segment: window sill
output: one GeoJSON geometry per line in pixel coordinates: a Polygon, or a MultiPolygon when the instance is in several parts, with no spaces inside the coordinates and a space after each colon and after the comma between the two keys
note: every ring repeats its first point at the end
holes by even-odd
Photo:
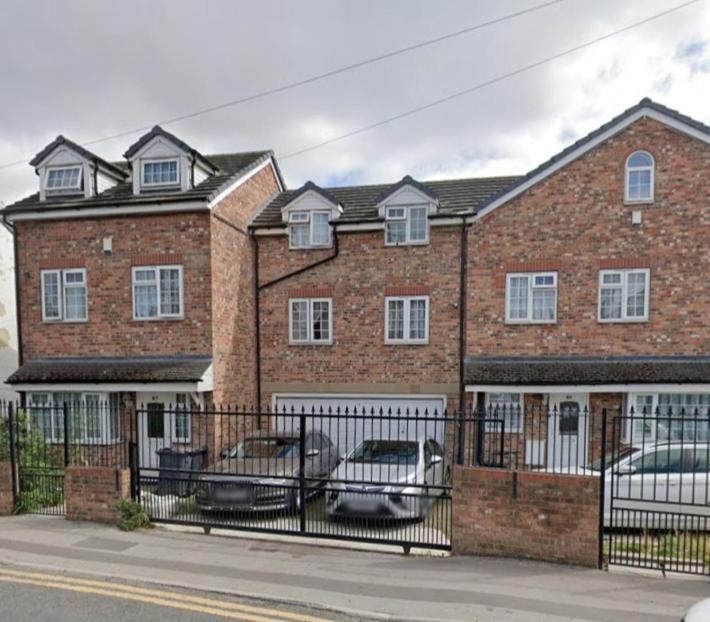
{"type": "Polygon", "coordinates": [[[429,340],[423,341],[399,340],[385,340],[385,345],[390,346],[425,346],[429,345],[429,340]]]}
{"type": "Polygon", "coordinates": [[[65,325],[80,324],[84,324],[88,323],[88,317],[87,319],[79,320],[42,320],[42,324],[53,325],[65,325]]]}
{"type": "Polygon", "coordinates": [[[397,243],[391,243],[385,242],[384,246],[387,248],[408,247],[413,246],[426,246],[430,244],[428,239],[424,241],[409,242],[397,243]]]}
{"type": "Polygon", "coordinates": [[[145,318],[137,318],[135,317],[131,320],[134,322],[176,322],[184,320],[186,318],[183,316],[178,316],[180,317],[174,316],[176,317],[167,317],[145,318]]]}
{"type": "Polygon", "coordinates": [[[508,320],[506,319],[504,323],[509,326],[526,326],[530,325],[537,326],[554,326],[558,324],[557,320],[508,320]]]}
{"type": "Polygon", "coordinates": [[[649,318],[634,318],[632,319],[599,319],[596,321],[600,324],[641,324],[649,322],[649,318]]]}
{"type": "Polygon", "coordinates": [[[636,199],[638,200],[624,199],[624,205],[632,206],[647,205],[652,205],[655,203],[654,199],[636,199]]]}
{"type": "Polygon", "coordinates": [[[332,346],[334,341],[289,341],[289,346],[293,346],[297,347],[304,346],[332,346]]]}

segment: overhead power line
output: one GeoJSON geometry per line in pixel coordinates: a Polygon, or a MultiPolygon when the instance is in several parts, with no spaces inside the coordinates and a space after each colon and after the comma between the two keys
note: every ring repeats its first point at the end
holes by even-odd
{"type": "MultiPolygon", "coordinates": [[[[544,9],[552,5],[559,4],[567,0],[548,0],[548,1],[449,33],[394,50],[325,72],[245,96],[178,116],[161,120],[149,125],[126,130],[82,143],[84,147],[142,132],[146,132],[155,125],[168,125],[243,104],[310,84],[350,71],[458,37],[528,14],[544,9]]],[[[0,170],[27,163],[31,158],[24,159],[0,165],[0,170]]]]}
{"type": "Polygon", "coordinates": [[[310,146],[278,157],[282,160],[298,156],[346,139],[372,130],[396,121],[435,107],[455,99],[482,89],[556,60],[661,18],[701,1],[702,0],[690,0],[631,24],[532,63],[451,94],[445,97],[434,100],[426,104],[407,110],[387,118],[359,128],[310,146]]]}

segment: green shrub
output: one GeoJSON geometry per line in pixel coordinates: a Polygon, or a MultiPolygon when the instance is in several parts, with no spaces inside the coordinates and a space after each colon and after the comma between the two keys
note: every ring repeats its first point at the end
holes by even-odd
{"type": "Polygon", "coordinates": [[[140,504],[131,500],[120,500],[117,506],[119,517],[118,527],[124,531],[133,531],[142,528],[148,528],[152,527],[149,516],[140,504]]]}

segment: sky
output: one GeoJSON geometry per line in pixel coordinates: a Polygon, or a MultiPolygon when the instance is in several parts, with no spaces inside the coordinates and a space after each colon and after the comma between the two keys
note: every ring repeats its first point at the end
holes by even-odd
{"type": "MultiPolygon", "coordinates": [[[[65,0],[53,2],[2,0],[0,18],[0,165],[33,156],[59,133],[79,143],[139,127],[310,76],[540,4],[544,0],[365,0],[201,1],[167,0],[135,1],[65,0]]],[[[419,179],[523,173],[647,95],[710,125],[710,0],[705,0],[654,22],[460,98],[374,130],[280,162],[288,187],[297,187],[308,179],[326,185],[390,182],[409,174],[419,179]]],[[[325,80],[164,127],[204,154],[270,148],[282,156],[485,81],[680,4],[683,0],[564,0],[538,11],[325,80]]],[[[37,178],[28,163],[0,170],[0,200],[8,204],[37,189],[37,178]]],[[[88,147],[102,158],[119,159],[139,133],[88,147]]]]}

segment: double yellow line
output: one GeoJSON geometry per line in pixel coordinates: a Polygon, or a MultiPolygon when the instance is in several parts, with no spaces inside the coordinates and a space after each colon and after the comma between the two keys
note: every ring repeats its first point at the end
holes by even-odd
{"type": "Polygon", "coordinates": [[[79,593],[97,595],[144,603],[210,615],[223,618],[245,622],[332,622],[323,618],[250,605],[153,589],[142,588],[129,585],[74,578],[61,575],[55,575],[0,568],[0,582],[28,585],[52,589],[56,589],[79,593]]]}

